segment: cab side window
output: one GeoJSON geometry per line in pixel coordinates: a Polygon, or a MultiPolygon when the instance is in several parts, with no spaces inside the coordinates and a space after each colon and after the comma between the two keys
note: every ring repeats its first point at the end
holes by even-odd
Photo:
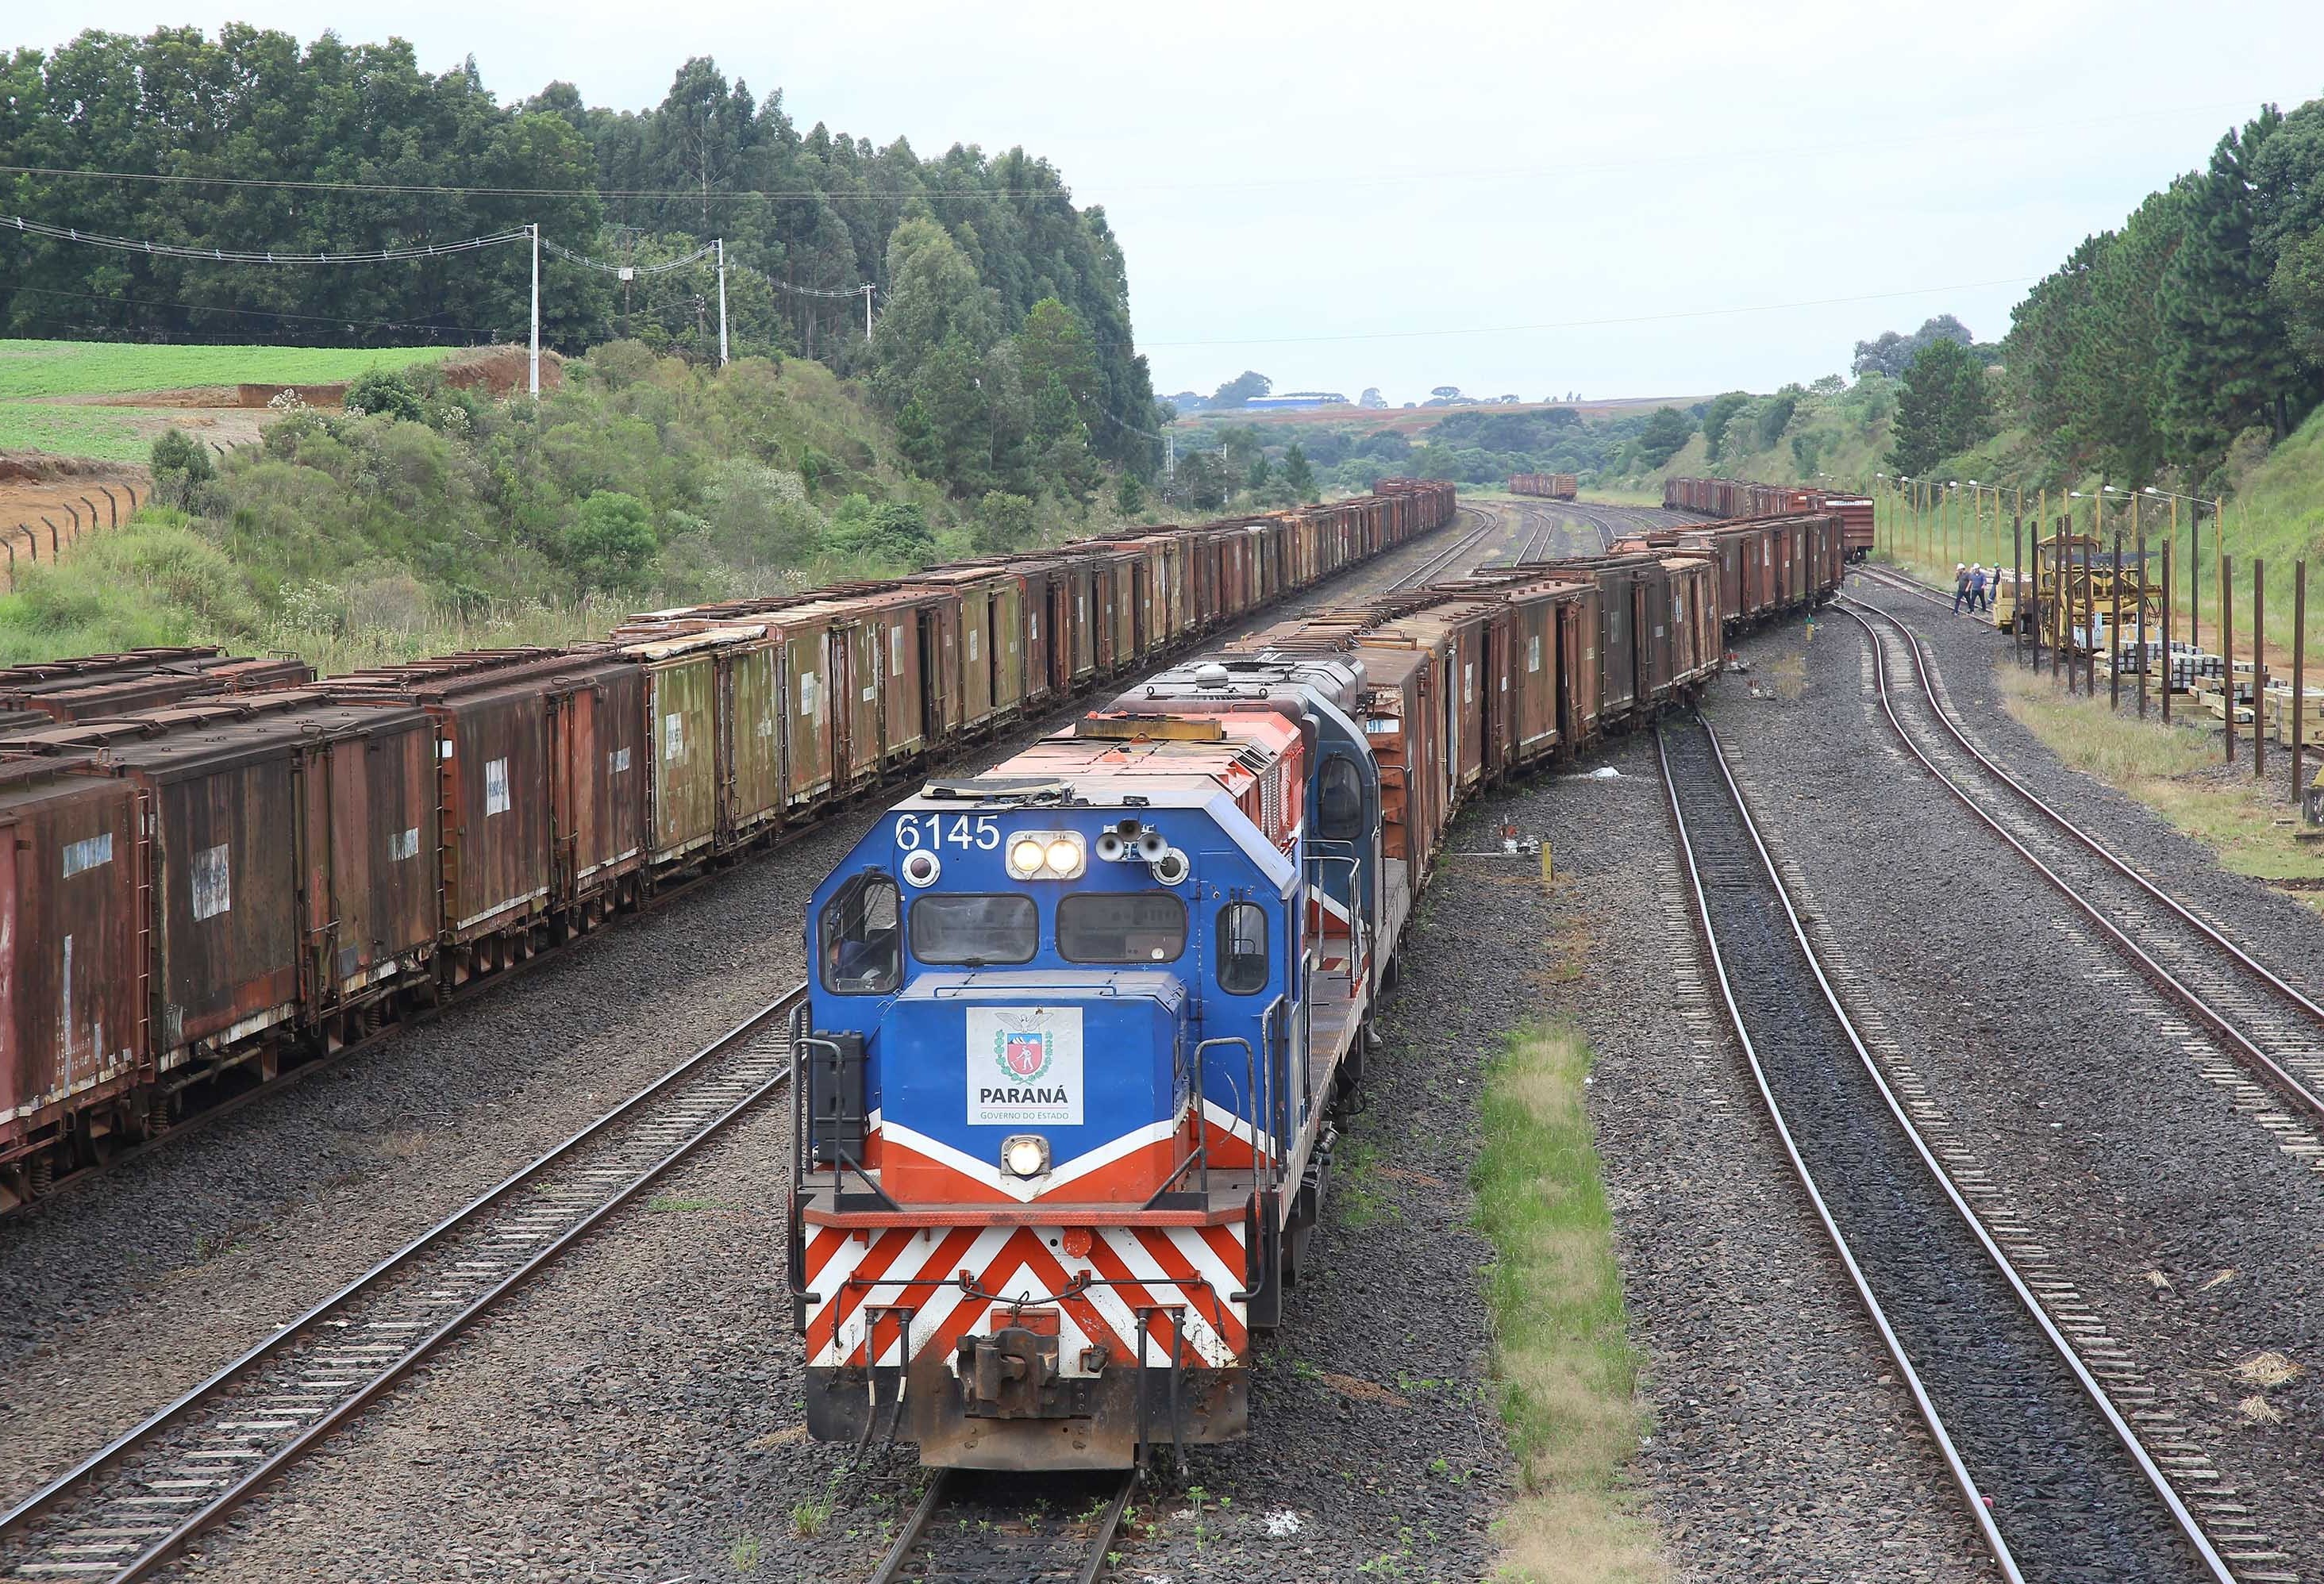
{"type": "Polygon", "coordinates": [[[818,926],[820,972],[825,990],[839,994],[890,994],[900,986],[902,944],[900,894],[894,879],[885,873],[866,872],[845,882],[824,908],[818,926]]]}
{"type": "Polygon", "coordinates": [[[1268,979],[1268,924],[1266,911],[1252,902],[1231,902],[1219,910],[1216,932],[1216,979],[1222,991],[1240,995],[1253,994],[1264,989],[1268,979]]]}
{"type": "Polygon", "coordinates": [[[1323,839],[1342,841],[1353,840],[1362,835],[1362,789],[1360,774],[1353,760],[1335,755],[1324,760],[1319,777],[1317,834],[1323,839]]]}

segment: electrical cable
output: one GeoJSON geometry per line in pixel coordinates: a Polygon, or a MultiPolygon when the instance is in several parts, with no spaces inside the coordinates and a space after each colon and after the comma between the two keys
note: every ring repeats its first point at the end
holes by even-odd
{"type": "Polygon", "coordinates": [[[299,254],[192,247],[127,238],[53,226],[18,216],[0,216],[0,228],[12,228],[20,233],[124,252],[209,262],[240,263],[321,266],[413,261],[530,240],[534,233],[530,227],[447,243],[347,253],[299,254]]]}
{"type": "Polygon", "coordinates": [[[173,309],[190,312],[238,315],[345,326],[353,328],[377,328],[421,331],[436,334],[453,333],[498,336],[500,331],[489,327],[430,324],[425,321],[350,318],[343,316],[300,313],[278,309],[208,305],[133,298],[123,295],[80,292],[33,286],[0,287],[0,290],[18,294],[115,303],[131,307],[173,309]]]}
{"type": "Polygon", "coordinates": [[[574,251],[544,237],[541,245],[545,251],[565,261],[617,276],[625,269],[634,275],[642,277],[669,272],[691,264],[719,251],[715,242],[699,246],[692,253],[666,262],[649,265],[620,265],[598,260],[574,251]]]}

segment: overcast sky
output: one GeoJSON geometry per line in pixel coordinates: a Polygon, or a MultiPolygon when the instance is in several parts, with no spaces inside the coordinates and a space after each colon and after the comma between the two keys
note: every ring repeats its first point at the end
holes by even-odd
{"type": "Polygon", "coordinates": [[[518,0],[254,0],[209,13],[152,0],[14,0],[0,19],[0,42],[52,46],[86,26],[141,32],[164,23],[245,21],[310,36],[328,26],[353,41],[401,33],[435,71],[469,56],[504,101],[567,78],[594,104],[638,109],[659,102],[685,57],[707,53],[761,94],[779,87],[795,119],[935,152],[956,141],[1026,148],[1054,161],[1083,203],[1102,203],[1127,252],[1137,332],[1161,392],[1208,389],[1249,366],[1280,390],[1379,388],[1398,402],[1449,382],[1474,394],[1692,395],[1844,372],[1854,340],[1951,310],[1984,339],[2006,331],[2009,305],[2085,235],[2118,220],[2264,99],[2292,106],[2324,88],[2324,5],[2310,0],[2125,5],[2115,0],[1955,0],[1942,6],[1828,4],[1293,4],[769,5],[762,0],[692,0],[682,5],[518,0]]]}

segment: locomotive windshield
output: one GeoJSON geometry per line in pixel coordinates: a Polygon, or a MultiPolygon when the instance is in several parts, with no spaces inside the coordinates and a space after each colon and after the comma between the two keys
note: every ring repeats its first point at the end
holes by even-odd
{"type": "Polygon", "coordinates": [[[1038,906],[1029,896],[1005,894],[929,894],[916,898],[910,907],[908,926],[911,954],[918,961],[928,964],[972,967],[1024,963],[1033,959],[1038,944],[1038,906]]]}
{"type": "Polygon", "coordinates": [[[883,873],[864,873],[844,884],[826,906],[819,922],[821,974],[825,990],[840,994],[890,994],[901,983],[901,943],[899,891],[893,879],[883,873]]]}
{"type": "Polygon", "coordinates": [[[1352,840],[1362,834],[1362,782],[1355,761],[1335,754],[1325,760],[1319,778],[1318,835],[1328,840],[1352,840]]]}
{"type": "Polygon", "coordinates": [[[1058,905],[1056,924],[1058,953],[1069,962],[1088,964],[1124,964],[1173,961],[1185,950],[1188,916],[1184,904],[1175,896],[1159,890],[1130,893],[1080,892],[1066,896],[1058,905]]]}

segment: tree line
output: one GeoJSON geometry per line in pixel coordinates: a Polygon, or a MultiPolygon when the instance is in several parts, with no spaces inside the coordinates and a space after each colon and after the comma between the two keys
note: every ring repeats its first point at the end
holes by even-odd
{"type": "Polygon", "coordinates": [[[2286,115],[2273,106],[2220,138],[2205,168],[2184,174],[2146,199],[2118,228],[2087,238],[2016,307],[2003,351],[2011,417],[2034,435],[2060,472],[2098,471],[2124,481],[2147,480],[2167,467],[2198,488],[2214,487],[2235,449],[2260,450],[2288,434],[2324,397],[2324,100],[2310,100],[2286,115]]]}
{"type": "MultiPolygon", "coordinates": [[[[1103,467],[1149,478],[1160,460],[1150,377],[1132,342],[1125,260],[1101,207],[1077,207],[1056,168],[1018,148],[994,156],[964,143],[926,161],[901,137],[882,146],[817,125],[801,133],[777,90],[760,97],[704,57],[685,62],[659,106],[639,114],[588,106],[576,85],[556,81],[522,103],[499,104],[470,61],[442,75],[422,72],[408,42],[355,44],[229,24],[214,36],[174,27],[140,37],[89,31],[53,51],[21,48],[0,62],[0,162],[31,170],[0,178],[0,211],[95,233],[197,247],[328,253],[436,244],[539,223],[546,238],[599,259],[650,267],[724,239],[731,344],[737,355],[807,355],[872,382],[916,466],[960,498],[1052,490],[1086,499],[1103,467]],[[867,341],[860,285],[869,282],[880,309],[867,341]],[[122,172],[166,180],[103,180],[45,170],[122,172]]],[[[530,251],[519,245],[359,268],[249,266],[112,251],[9,232],[0,243],[0,331],[20,336],[383,345],[522,339],[530,316],[530,251]]],[[[716,353],[715,283],[708,261],[624,281],[550,255],[543,260],[543,337],[568,354],[621,337],[701,362],[716,353]]]]}

